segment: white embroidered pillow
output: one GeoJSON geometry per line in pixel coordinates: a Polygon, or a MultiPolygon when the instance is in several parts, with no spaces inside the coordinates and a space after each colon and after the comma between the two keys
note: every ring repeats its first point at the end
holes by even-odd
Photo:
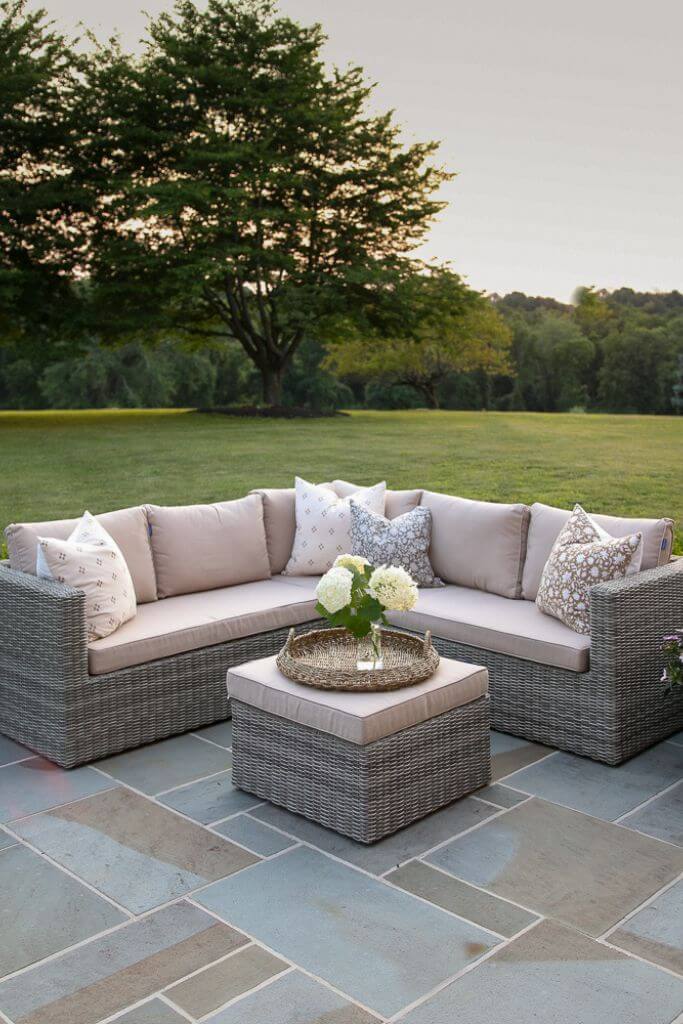
{"type": "Polygon", "coordinates": [[[136,614],[135,590],[129,570],[121,551],[111,536],[89,512],[85,512],[67,540],[39,537],[36,564],[37,575],[63,583],[85,592],[85,616],[88,641],[107,636],[136,614]]]}
{"type": "Polygon", "coordinates": [[[540,610],[562,621],[577,633],[586,634],[590,633],[590,588],[597,584],[626,576],[631,566],[642,558],[642,533],[636,533],[621,538],[603,537],[604,533],[580,506],[576,505],[571,516],[559,534],[543,571],[536,602],[540,610]]]}
{"type": "Polygon", "coordinates": [[[432,514],[429,508],[419,506],[391,520],[375,513],[351,499],[351,520],[352,554],[364,557],[374,566],[389,565],[401,567],[408,572],[418,587],[437,587],[444,585],[435,574],[428,555],[431,539],[432,514]]]}
{"type": "Polygon", "coordinates": [[[362,488],[346,498],[341,498],[328,488],[310,483],[296,476],[295,481],[295,505],[296,529],[292,553],[283,573],[287,575],[317,575],[327,572],[332,566],[337,556],[351,551],[351,498],[359,504],[379,514],[384,514],[386,483],[382,482],[368,488],[362,488]]]}

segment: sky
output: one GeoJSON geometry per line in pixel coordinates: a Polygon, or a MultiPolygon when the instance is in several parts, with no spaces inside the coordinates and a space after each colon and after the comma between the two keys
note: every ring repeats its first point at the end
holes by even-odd
{"type": "MultiPolygon", "coordinates": [[[[501,294],[516,290],[568,301],[578,285],[645,290],[683,290],[683,63],[680,40],[683,34],[683,3],[677,0],[467,0],[280,0],[281,11],[303,22],[321,21],[328,34],[327,59],[340,65],[361,64],[377,87],[373,102],[377,109],[393,108],[408,140],[440,139],[439,161],[458,176],[442,189],[447,205],[418,254],[427,259],[448,262],[476,288],[501,294]]],[[[42,0],[49,13],[68,29],[81,20],[102,35],[117,31],[128,46],[136,44],[146,23],[141,6],[152,16],[170,5],[170,0],[42,0]]]]}

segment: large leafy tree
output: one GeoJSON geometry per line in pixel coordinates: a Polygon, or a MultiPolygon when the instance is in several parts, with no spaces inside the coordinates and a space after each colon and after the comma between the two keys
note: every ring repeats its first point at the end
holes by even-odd
{"type": "Polygon", "coordinates": [[[40,359],[41,352],[61,333],[75,300],[72,282],[82,243],[81,227],[84,217],[82,198],[72,179],[71,157],[78,135],[74,113],[78,88],[78,60],[69,44],[47,19],[44,10],[28,10],[23,0],[11,0],[0,7],[0,339],[20,342],[24,351],[40,359]]]}
{"type": "Polygon", "coordinates": [[[96,183],[101,196],[92,270],[98,313],[111,329],[171,322],[200,338],[220,336],[237,340],[260,372],[266,402],[279,402],[283,375],[305,337],[322,340],[328,320],[366,303],[409,266],[407,254],[421,241],[440,204],[434,193],[447,174],[431,163],[435,143],[405,145],[392,113],[376,114],[367,109],[371,90],[360,68],[328,69],[321,56],[325,37],[319,25],[302,26],[279,14],[270,0],[212,0],[201,10],[188,0],[180,0],[172,11],[151,22],[145,52],[135,60],[109,44],[92,57],[88,83],[91,129],[79,155],[82,182],[96,183]]]}
{"type": "Polygon", "coordinates": [[[330,347],[327,365],[342,376],[362,375],[392,384],[406,385],[416,390],[430,408],[439,408],[440,386],[448,374],[481,371],[488,375],[510,373],[508,356],[512,338],[511,332],[490,301],[479,293],[467,287],[460,277],[446,266],[413,273],[398,281],[393,288],[386,289],[383,298],[384,309],[371,307],[370,319],[375,321],[375,327],[353,321],[330,347]]]}

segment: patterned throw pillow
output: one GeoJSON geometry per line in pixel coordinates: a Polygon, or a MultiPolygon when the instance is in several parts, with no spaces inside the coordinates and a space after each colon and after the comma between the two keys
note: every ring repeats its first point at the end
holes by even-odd
{"type": "Polygon", "coordinates": [[[425,587],[443,586],[442,582],[434,573],[428,554],[431,541],[431,510],[420,506],[389,521],[351,499],[351,524],[352,554],[364,556],[373,566],[388,565],[397,566],[406,570],[418,586],[425,587]]]}
{"type": "Polygon", "coordinates": [[[605,535],[580,505],[576,505],[571,516],[559,534],[543,571],[536,602],[540,610],[562,621],[577,633],[586,634],[590,633],[590,590],[595,584],[621,578],[627,575],[632,564],[637,561],[642,543],[642,533],[637,533],[622,537],[605,539],[605,535]]]}
{"type": "Polygon", "coordinates": [[[107,636],[136,614],[135,590],[127,564],[115,541],[92,515],[86,511],[67,540],[39,537],[36,563],[37,575],[63,583],[85,592],[85,616],[88,641],[107,636]]]}
{"type": "Polygon", "coordinates": [[[292,553],[282,574],[289,575],[318,575],[327,572],[332,566],[337,556],[349,552],[351,547],[351,517],[350,498],[377,513],[384,513],[386,485],[384,481],[369,488],[361,488],[349,497],[341,498],[328,488],[310,483],[296,476],[295,481],[295,502],[296,530],[292,553]]]}

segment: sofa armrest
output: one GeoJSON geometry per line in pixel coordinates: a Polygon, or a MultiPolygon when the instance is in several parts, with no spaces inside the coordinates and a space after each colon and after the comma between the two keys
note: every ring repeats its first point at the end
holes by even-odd
{"type": "Polygon", "coordinates": [[[683,625],[683,559],[676,559],[662,566],[640,572],[622,579],[596,585],[591,591],[591,667],[599,676],[621,682],[650,680],[661,690],[660,678],[663,664],[661,645],[663,635],[683,625]]]}
{"type": "Polygon", "coordinates": [[[82,684],[87,677],[87,636],[85,620],[85,597],[83,592],[54,581],[44,579],[12,569],[4,563],[0,565],[0,700],[12,700],[11,693],[18,686],[58,689],[63,692],[82,684]]]}

